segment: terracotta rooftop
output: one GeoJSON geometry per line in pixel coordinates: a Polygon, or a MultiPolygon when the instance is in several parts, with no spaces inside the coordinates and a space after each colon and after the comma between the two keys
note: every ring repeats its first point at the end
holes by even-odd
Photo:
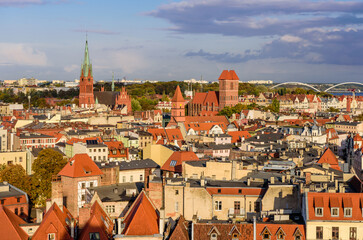
{"type": "Polygon", "coordinates": [[[88,155],[89,154],[77,154],[69,160],[69,161],[66,165],[57,175],[71,177],[73,178],[103,175],[103,173],[88,155]]]}
{"type": "Polygon", "coordinates": [[[19,239],[23,240],[28,239],[29,236],[26,233],[19,225],[21,224],[25,224],[26,222],[19,217],[14,213],[11,211],[6,207],[2,205],[0,205],[0,233],[2,237],[2,239],[10,239],[8,240],[15,239],[19,239]]]}
{"type": "Polygon", "coordinates": [[[182,95],[179,85],[178,85],[175,92],[173,97],[171,101],[174,102],[185,102],[185,100],[182,95]]]}
{"type": "Polygon", "coordinates": [[[174,152],[164,164],[161,169],[165,171],[176,172],[182,173],[182,162],[187,161],[198,161],[199,159],[197,155],[193,152],[189,151],[176,151],[178,152],[174,152]]]}
{"type": "Polygon", "coordinates": [[[320,158],[317,163],[321,164],[326,163],[328,163],[329,164],[331,168],[342,171],[341,170],[340,166],[339,168],[338,160],[333,152],[332,152],[328,147],[320,158]]]}
{"type": "Polygon", "coordinates": [[[122,234],[126,235],[150,236],[150,235],[159,234],[159,214],[157,210],[153,204],[144,191],[142,191],[138,196],[126,214],[123,221],[125,227],[122,234]]]}
{"type": "Polygon", "coordinates": [[[220,76],[219,79],[220,80],[239,80],[238,76],[237,75],[234,70],[223,70],[223,71],[220,76]]]}

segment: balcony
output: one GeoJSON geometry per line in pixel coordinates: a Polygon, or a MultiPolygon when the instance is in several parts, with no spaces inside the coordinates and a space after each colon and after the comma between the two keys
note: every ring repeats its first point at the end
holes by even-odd
{"type": "Polygon", "coordinates": [[[228,212],[228,217],[231,218],[240,219],[244,219],[246,217],[245,210],[243,209],[238,209],[230,208],[228,212]]]}

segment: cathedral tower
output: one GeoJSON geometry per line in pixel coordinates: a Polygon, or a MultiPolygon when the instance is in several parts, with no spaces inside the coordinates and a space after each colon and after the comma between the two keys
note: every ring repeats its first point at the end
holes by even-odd
{"type": "Polygon", "coordinates": [[[84,59],[83,63],[81,67],[81,71],[79,87],[80,87],[79,100],[79,105],[81,108],[85,108],[94,107],[93,81],[92,64],[90,63],[88,47],[88,41],[86,40],[85,52],[84,59]]]}
{"type": "Polygon", "coordinates": [[[239,79],[237,75],[234,70],[224,70],[221,74],[219,78],[219,108],[221,111],[224,107],[228,106],[232,107],[238,104],[238,97],[239,79]]]}

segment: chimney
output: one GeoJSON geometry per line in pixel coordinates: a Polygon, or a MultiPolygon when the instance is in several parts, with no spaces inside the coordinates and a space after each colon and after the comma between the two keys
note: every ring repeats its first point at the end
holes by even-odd
{"type": "Polygon", "coordinates": [[[251,179],[249,178],[247,178],[247,186],[250,186],[251,182],[251,179]]]}
{"type": "Polygon", "coordinates": [[[286,176],[286,182],[290,183],[288,182],[290,182],[290,177],[291,177],[289,172],[286,176]]]}
{"type": "Polygon", "coordinates": [[[285,175],[282,175],[282,180],[280,181],[285,182],[285,175]]]}
{"type": "Polygon", "coordinates": [[[205,185],[205,179],[201,179],[200,182],[200,184],[203,188],[205,185]]]}
{"type": "Polygon", "coordinates": [[[75,239],[74,238],[75,236],[75,226],[74,221],[76,220],[72,219],[71,220],[71,238],[75,239]]]}
{"type": "Polygon", "coordinates": [[[37,208],[36,211],[36,223],[41,223],[43,219],[43,211],[42,210],[37,208]]]}
{"type": "Polygon", "coordinates": [[[117,218],[117,234],[122,234],[123,230],[122,218],[121,220],[121,218],[117,218]]]}
{"type": "Polygon", "coordinates": [[[270,184],[274,184],[275,183],[275,179],[276,178],[272,177],[270,179],[270,184]]]}
{"type": "Polygon", "coordinates": [[[335,181],[335,190],[338,191],[339,184],[338,183],[338,179],[335,179],[334,183],[335,181]]]}
{"type": "Polygon", "coordinates": [[[310,172],[306,172],[305,176],[305,180],[306,184],[310,184],[311,180],[311,173],[310,172]]]}
{"type": "Polygon", "coordinates": [[[87,204],[81,208],[79,208],[79,229],[83,229],[85,225],[89,219],[91,214],[91,206],[90,208],[89,204],[87,204]]]}
{"type": "Polygon", "coordinates": [[[160,212],[159,225],[159,234],[163,235],[164,231],[164,227],[165,223],[164,221],[165,215],[165,210],[162,208],[160,208],[160,212]]]}

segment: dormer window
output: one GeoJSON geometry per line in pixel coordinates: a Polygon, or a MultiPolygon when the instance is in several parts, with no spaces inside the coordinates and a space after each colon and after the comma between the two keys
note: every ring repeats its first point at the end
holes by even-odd
{"type": "Polygon", "coordinates": [[[323,208],[321,207],[317,207],[315,210],[315,215],[321,217],[323,216],[323,208]]]}
{"type": "Polygon", "coordinates": [[[352,217],[352,208],[344,208],[344,217],[352,217]]]}
{"type": "Polygon", "coordinates": [[[335,207],[333,208],[331,208],[331,216],[334,217],[338,217],[339,215],[339,208],[335,207]]]}
{"type": "Polygon", "coordinates": [[[286,235],[281,227],[280,227],[276,234],[277,236],[277,240],[284,240],[286,235]]]}
{"type": "Polygon", "coordinates": [[[262,239],[265,240],[270,240],[271,239],[271,235],[272,235],[270,231],[269,231],[267,227],[265,227],[265,228],[261,234],[262,235],[262,239]]]}

